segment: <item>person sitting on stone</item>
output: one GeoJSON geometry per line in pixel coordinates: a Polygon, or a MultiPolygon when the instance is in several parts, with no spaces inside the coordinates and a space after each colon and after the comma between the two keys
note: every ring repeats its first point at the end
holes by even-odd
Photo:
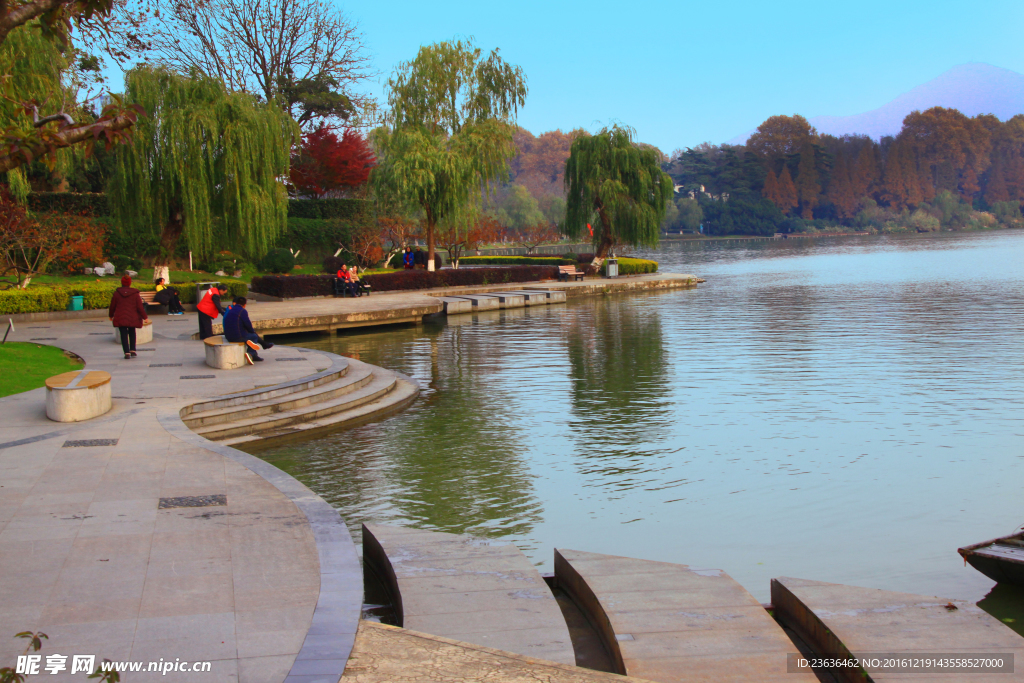
{"type": "Polygon", "coordinates": [[[184,310],[180,301],[178,291],[174,288],[167,284],[164,278],[157,278],[156,283],[154,301],[168,307],[168,315],[184,315],[184,310]]]}
{"type": "Polygon", "coordinates": [[[231,305],[223,314],[224,339],[229,342],[245,342],[247,346],[246,353],[246,361],[251,364],[265,360],[258,354],[259,350],[272,348],[274,344],[259,337],[254,330],[246,309],[247,301],[246,297],[236,297],[231,305]]]}

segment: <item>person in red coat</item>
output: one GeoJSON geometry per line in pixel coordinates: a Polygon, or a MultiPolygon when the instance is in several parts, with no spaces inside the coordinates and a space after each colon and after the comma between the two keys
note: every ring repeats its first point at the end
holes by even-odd
{"type": "Polygon", "coordinates": [[[136,358],[136,330],[143,326],[143,321],[148,318],[139,290],[131,287],[132,282],[130,276],[126,274],[121,278],[121,286],[115,290],[108,312],[108,316],[115,327],[119,329],[121,343],[125,359],[136,358]]]}

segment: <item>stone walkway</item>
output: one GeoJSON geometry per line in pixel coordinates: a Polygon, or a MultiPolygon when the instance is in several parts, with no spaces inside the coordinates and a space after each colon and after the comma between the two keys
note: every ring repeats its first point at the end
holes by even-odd
{"type": "MultiPolygon", "coordinates": [[[[155,661],[211,661],[211,673],[171,676],[177,680],[262,682],[338,680],[355,634],[362,597],[361,571],[351,536],[334,510],[300,483],[259,459],[204,440],[183,426],[177,411],[200,399],[280,383],[317,373],[344,359],[318,352],[303,353],[303,361],[276,363],[274,349],[264,352],[267,362],[228,372],[206,367],[200,343],[178,339],[197,329],[195,314],[177,317],[155,316],[155,340],[140,348],[138,359],[125,361],[107,320],[50,321],[20,325],[11,340],[53,344],[82,356],[91,369],[111,372],[115,408],[106,415],[83,423],[60,424],[45,418],[43,388],[0,399],[0,650],[0,666],[12,665],[25,644],[12,636],[26,629],[48,633],[42,654],[92,654],[113,660],[155,661]]],[[[155,673],[125,674],[130,681],[167,679],[155,673]]],[[[72,679],[67,670],[47,680],[72,679]]]]}

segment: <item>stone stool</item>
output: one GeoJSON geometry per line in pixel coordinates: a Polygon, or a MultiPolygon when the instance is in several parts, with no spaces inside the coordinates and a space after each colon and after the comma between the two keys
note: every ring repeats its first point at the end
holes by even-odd
{"type": "MultiPolygon", "coordinates": [[[[153,331],[152,322],[148,319],[143,321],[143,327],[136,330],[136,345],[139,345],[152,342],[153,338],[153,331]]],[[[118,327],[114,327],[113,332],[113,341],[120,346],[120,336],[118,327]]]]}
{"type": "Polygon", "coordinates": [[[87,420],[108,412],[112,408],[111,391],[111,376],[108,372],[81,370],[68,372],[51,377],[46,380],[46,412],[49,419],[60,422],[74,422],[87,420]]]}
{"type": "Polygon", "coordinates": [[[242,342],[227,342],[221,334],[204,339],[205,351],[205,361],[208,366],[219,369],[235,369],[245,366],[246,343],[242,342]]]}

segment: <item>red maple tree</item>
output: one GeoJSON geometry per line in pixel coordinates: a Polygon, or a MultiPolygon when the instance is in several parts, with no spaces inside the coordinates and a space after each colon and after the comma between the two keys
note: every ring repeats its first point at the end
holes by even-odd
{"type": "Polygon", "coordinates": [[[303,136],[302,144],[292,160],[291,171],[291,181],[300,194],[320,198],[329,193],[362,185],[368,179],[370,171],[376,164],[375,157],[365,138],[359,132],[347,128],[340,139],[331,129],[321,126],[315,130],[303,136]]]}

